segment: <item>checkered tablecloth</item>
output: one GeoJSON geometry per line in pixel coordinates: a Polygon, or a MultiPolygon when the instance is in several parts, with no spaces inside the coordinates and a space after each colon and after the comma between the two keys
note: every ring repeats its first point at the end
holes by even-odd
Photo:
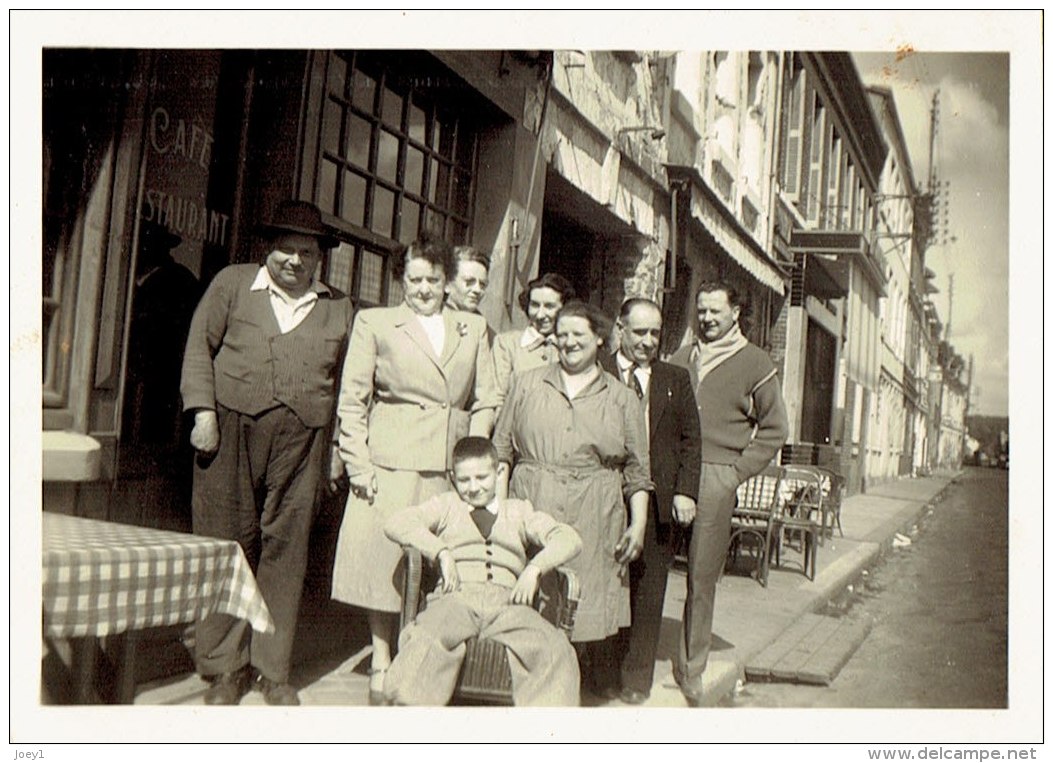
{"type": "Polygon", "coordinates": [[[241,549],[237,542],[43,512],[43,622],[45,634],[51,637],[101,636],[144,628],[193,622],[211,613],[222,612],[248,621],[255,631],[274,632],[273,621],[241,549]]]}

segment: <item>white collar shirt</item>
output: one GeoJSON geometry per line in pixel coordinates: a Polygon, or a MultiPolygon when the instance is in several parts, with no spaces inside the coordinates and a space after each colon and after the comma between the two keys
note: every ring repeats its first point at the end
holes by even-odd
{"type": "Polygon", "coordinates": [[[329,294],[330,290],[327,286],[314,279],[305,294],[298,298],[293,298],[275,284],[266,266],[262,266],[250,287],[250,291],[268,291],[271,307],[282,334],[287,334],[303,322],[313,309],[320,294],[329,294]]]}
{"type": "Polygon", "coordinates": [[[632,389],[633,385],[629,373],[634,373],[644,394],[641,402],[645,420],[645,429],[649,440],[650,426],[649,390],[652,371],[650,366],[645,367],[637,366],[633,372],[634,362],[626,357],[620,349],[615,353],[615,358],[621,380],[632,389]]]}
{"type": "MultiPolygon", "coordinates": [[[[632,360],[627,358],[620,349],[616,353],[616,362],[619,369],[621,380],[632,389],[632,381],[629,377],[630,370],[634,364],[632,360]]],[[[640,384],[645,396],[649,393],[649,388],[652,370],[650,366],[647,367],[637,366],[635,370],[635,375],[640,384]]]]}

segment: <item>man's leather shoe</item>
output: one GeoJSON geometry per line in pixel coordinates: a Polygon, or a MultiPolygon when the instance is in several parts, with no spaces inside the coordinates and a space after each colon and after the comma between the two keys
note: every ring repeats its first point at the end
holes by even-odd
{"type": "Polygon", "coordinates": [[[211,685],[204,694],[204,703],[210,705],[237,705],[250,688],[250,669],[247,665],[235,671],[224,673],[214,677],[211,685]]]}
{"type": "Polygon", "coordinates": [[[632,705],[639,705],[644,703],[649,697],[649,693],[642,692],[631,688],[622,688],[618,698],[621,702],[632,705]]]}
{"type": "Polygon", "coordinates": [[[703,707],[703,691],[701,682],[693,685],[685,684],[680,685],[681,691],[689,707],[703,707]]]}
{"type": "Polygon", "coordinates": [[[261,675],[258,679],[257,685],[263,695],[265,702],[270,705],[289,706],[294,706],[301,705],[297,691],[289,684],[284,682],[280,683],[273,681],[261,675]]]}
{"type": "Polygon", "coordinates": [[[684,697],[690,707],[703,707],[703,688],[701,679],[697,679],[693,681],[683,680],[678,676],[674,674],[674,678],[684,697]]]}

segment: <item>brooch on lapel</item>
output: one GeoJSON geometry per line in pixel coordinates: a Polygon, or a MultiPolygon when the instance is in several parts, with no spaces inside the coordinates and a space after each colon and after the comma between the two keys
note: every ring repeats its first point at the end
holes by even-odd
{"type": "Polygon", "coordinates": [[[456,325],[456,329],[459,335],[462,337],[466,336],[468,332],[468,325],[464,323],[458,322],[456,325]]]}

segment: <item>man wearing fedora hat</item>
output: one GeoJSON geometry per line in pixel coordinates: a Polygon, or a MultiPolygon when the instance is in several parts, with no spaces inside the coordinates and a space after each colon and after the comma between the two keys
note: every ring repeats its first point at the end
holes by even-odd
{"type": "Polygon", "coordinates": [[[175,450],[180,447],[180,417],[179,382],[183,353],[192,316],[201,294],[200,282],[191,271],[173,258],[171,251],[181,244],[182,238],[157,222],[143,220],[140,225],[135,284],[129,340],[127,381],[130,413],[124,417],[125,440],[141,443],[156,463],[171,468],[170,461],[175,450]]]}
{"type": "Polygon", "coordinates": [[[236,263],[216,274],[193,316],[183,364],[181,386],[184,410],[195,416],[190,440],[196,452],[192,506],[194,533],[240,541],[275,624],[274,633],[252,633],[247,622],[217,613],[197,624],[195,649],[198,673],[213,680],[205,695],[206,704],[237,704],[254,681],[268,704],[299,705],[297,691],[288,683],[291,652],[306,566],[308,542],[318,485],[329,454],[329,476],[333,479],[331,444],[336,386],[353,313],[349,298],[315,278],[323,253],[337,245],[315,205],[300,200],[281,203],[261,232],[267,243],[262,265],[236,263]]]}

